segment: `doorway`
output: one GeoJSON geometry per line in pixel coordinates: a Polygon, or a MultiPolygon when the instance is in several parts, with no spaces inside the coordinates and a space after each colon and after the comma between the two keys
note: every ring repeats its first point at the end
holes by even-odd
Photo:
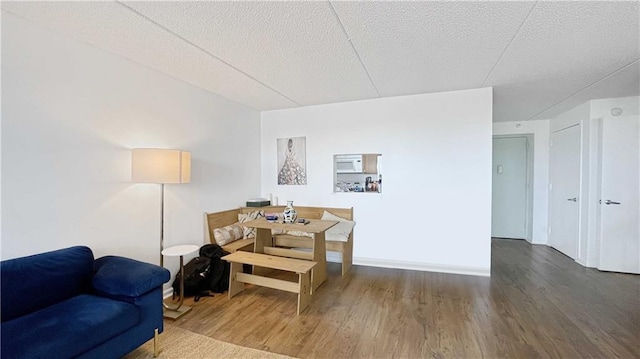
{"type": "Polygon", "coordinates": [[[635,116],[606,117],[602,120],[601,137],[601,195],[599,200],[600,208],[600,252],[598,269],[602,270],[640,274],[640,136],[640,116],[635,116]]]}
{"type": "Polygon", "coordinates": [[[551,134],[550,151],[550,196],[549,219],[549,243],[552,247],[571,258],[576,259],[578,252],[579,226],[580,222],[580,208],[579,204],[580,198],[581,170],[581,128],[579,124],[558,131],[551,134]]]}
{"type": "Polygon", "coordinates": [[[493,136],[492,191],[492,220],[491,235],[495,238],[523,239],[532,242],[532,201],[533,195],[531,186],[533,175],[533,153],[532,149],[533,135],[503,136],[493,136]]]}

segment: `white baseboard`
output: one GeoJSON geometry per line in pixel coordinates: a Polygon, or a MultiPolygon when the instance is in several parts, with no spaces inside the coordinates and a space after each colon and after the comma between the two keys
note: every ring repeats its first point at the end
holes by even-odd
{"type": "Polygon", "coordinates": [[[173,289],[174,288],[170,287],[163,290],[163,298],[165,299],[169,298],[173,296],[173,289]]]}
{"type": "Polygon", "coordinates": [[[445,265],[425,263],[402,261],[395,261],[376,259],[357,257],[353,257],[353,265],[359,265],[376,267],[411,270],[444,273],[467,275],[490,277],[490,268],[465,267],[463,266],[445,265]]]}

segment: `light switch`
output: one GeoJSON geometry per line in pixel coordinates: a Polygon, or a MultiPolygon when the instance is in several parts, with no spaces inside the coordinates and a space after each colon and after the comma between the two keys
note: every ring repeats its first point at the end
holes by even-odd
{"type": "Polygon", "coordinates": [[[498,174],[502,174],[503,172],[503,167],[502,165],[498,165],[497,168],[497,172],[498,174]]]}

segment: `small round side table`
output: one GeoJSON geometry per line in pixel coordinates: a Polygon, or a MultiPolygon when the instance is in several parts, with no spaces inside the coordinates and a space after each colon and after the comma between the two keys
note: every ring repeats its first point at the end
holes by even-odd
{"type": "Polygon", "coordinates": [[[161,251],[161,255],[169,257],[174,257],[179,256],[180,260],[180,300],[177,306],[172,307],[163,302],[164,311],[162,316],[173,319],[177,319],[192,309],[188,306],[183,306],[184,298],[184,256],[195,252],[199,250],[199,246],[195,245],[179,245],[177,246],[170,247],[161,251]]]}

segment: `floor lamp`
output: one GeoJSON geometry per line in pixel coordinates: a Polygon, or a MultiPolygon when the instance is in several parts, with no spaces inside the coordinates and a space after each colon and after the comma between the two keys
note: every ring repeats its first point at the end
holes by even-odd
{"type": "MultiPolygon", "coordinates": [[[[164,184],[190,183],[190,168],[191,156],[189,152],[177,150],[141,148],[132,150],[132,181],[138,183],[156,183],[161,185],[160,222],[160,266],[163,266],[164,234],[164,184]]],[[[178,311],[182,305],[184,299],[183,290],[184,285],[182,281],[180,303],[174,308],[167,305],[163,302],[163,306],[167,309],[173,311],[178,311]]],[[[181,258],[181,273],[183,273],[182,256],[181,258]]],[[[184,281],[184,274],[180,277],[184,281]]]]}

